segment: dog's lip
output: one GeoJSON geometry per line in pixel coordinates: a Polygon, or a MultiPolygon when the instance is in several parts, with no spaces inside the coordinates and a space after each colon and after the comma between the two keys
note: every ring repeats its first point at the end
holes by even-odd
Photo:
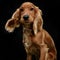
{"type": "Polygon", "coordinates": [[[27,23],[30,21],[25,21],[27,23]]]}
{"type": "Polygon", "coordinates": [[[26,24],[30,24],[30,22],[29,21],[25,21],[26,24]]]}
{"type": "Polygon", "coordinates": [[[29,23],[27,20],[25,23],[29,23]]]}
{"type": "Polygon", "coordinates": [[[23,23],[26,25],[30,25],[30,23],[28,22],[23,23]]]}

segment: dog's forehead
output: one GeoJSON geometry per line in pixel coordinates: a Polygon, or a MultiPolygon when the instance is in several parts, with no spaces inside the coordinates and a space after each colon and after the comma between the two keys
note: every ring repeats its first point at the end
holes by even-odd
{"type": "Polygon", "coordinates": [[[34,4],[30,2],[26,2],[22,4],[21,7],[33,7],[34,5],[34,4]]]}

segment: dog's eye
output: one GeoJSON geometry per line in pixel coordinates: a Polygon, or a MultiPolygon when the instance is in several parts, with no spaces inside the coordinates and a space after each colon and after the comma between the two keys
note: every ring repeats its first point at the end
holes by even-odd
{"type": "Polygon", "coordinates": [[[20,11],[24,11],[25,10],[21,8],[20,11]]]}
{"type": "Polygon", "coordinates": [[[35,8],[30,8],[30,11],[33,11],[34,9],[35,8]]]}

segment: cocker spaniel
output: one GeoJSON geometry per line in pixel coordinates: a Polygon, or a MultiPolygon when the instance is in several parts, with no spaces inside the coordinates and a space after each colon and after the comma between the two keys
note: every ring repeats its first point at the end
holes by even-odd
{"type": "Polygon", "coordinates": [[[43,30],[43,25],[42,12],[39,8],[32,3],[30,2],[26,2],[24,3],[16,10],[12,16],[7,22],[5,26],[5,29],[9,32],[13,32],[15,28],[18,28],[21,24],[23,27],[23,41],[22,41],[24,45],[25,49],[27,53],[27,60],[33,60],[31,59],[38,60],[56,60],[57,53],[56,48],[54,42],[52,38],[49,34],[44,28],[43,30]]]}

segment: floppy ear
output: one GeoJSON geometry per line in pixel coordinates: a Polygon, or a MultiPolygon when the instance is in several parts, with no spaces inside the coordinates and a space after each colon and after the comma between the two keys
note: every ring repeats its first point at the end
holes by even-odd
{"type": "Polygon", "coordinates": [[[33,25],[34,34],[36,35],[38,32],[42,30],[43,22],[42,16],[42,12],[39,8],[35,6],[36,14],[35,15],[35,19],[33,25]]]}
{"type": "Polygon", "coordinates": [[[9,32],[13,32],[15,28],[20,26],[20,21],[19,23],[20,15],[20,11],[21,10],[17,9],[12,16],[11,19],[10,19],[6,22],[5,29],[9,32]]]}

